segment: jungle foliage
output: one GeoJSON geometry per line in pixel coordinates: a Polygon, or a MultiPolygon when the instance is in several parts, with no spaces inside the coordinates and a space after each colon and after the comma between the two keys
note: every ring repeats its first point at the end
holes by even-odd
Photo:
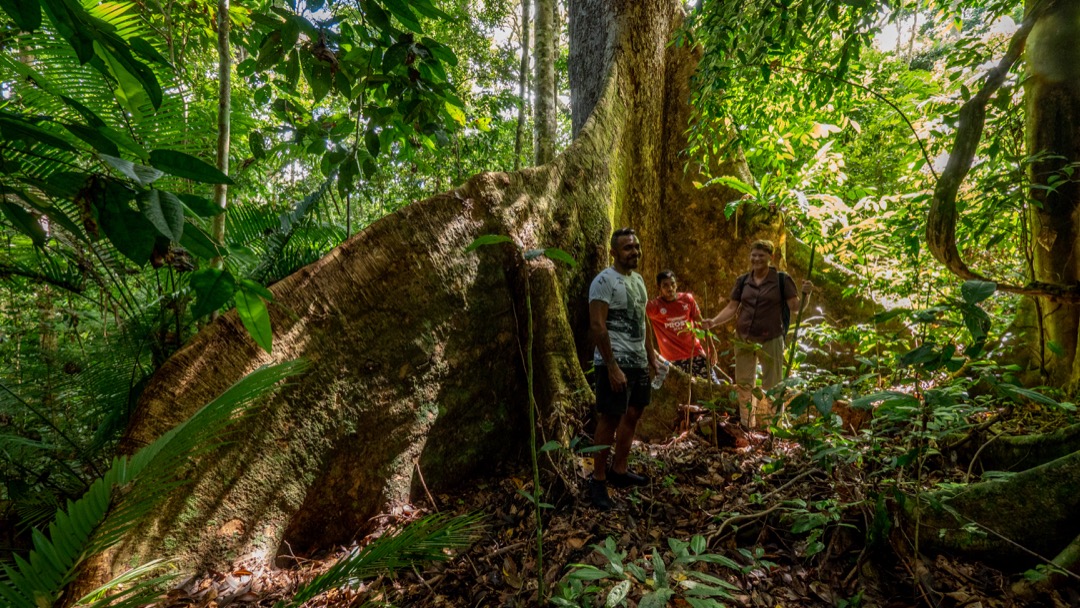
{"type": "MultiPolygon", "coordinates": [[[[0,541],[12,547],[34,546],[37,554],[8,573],[11,602],[37,601],[10,589],[50,584],[49,602],[70,578],[74,562],[50,557],[62,541],[45,539],[91,496],[107,523],[111,484],[134,484],[131,467],[112,453],[145,381],[213,312],[234,307],[261,348],[271,350],[267,286],[311,262],[382,216],[482,171],[513,169],[518,123],[517,2],[499,1],[234,2],[230,14],[235,62],[231,175],[212,167],[215,107],[214,3],[47,0],[0,0],[0,358],[0,518],[13,533],[0,541]],[[211,204],[210,187],[229,183],[233,202],[226,211],[211,204]],[[210,237],[210,221],[226,213],[225,242],[210,237]]],[[[884,479],[901,470],[921,474],[959,434],[1019,415],[1031,427],[1077,422],[1071,393],[1026,387],[1006,355],[1021,338],[1007,330],[1019,300],[997,293],[993,282],[958,282],[927,254],[923,232],[932,189],[953,141],[957,115],[1023,15],[1022,3],[1002,1],[910,2],[751,1],[699,0],[676,43],[705,49],[690,101],[697,110],[685,162],[745,196],[727,209],[732,218],[747,204],[782,210],[792,232],[862,277],[863,293],[891,309],[871,325],[835,327],[813,318],[798,353],[799,368],[783,389],[797,389],[793,414],[814,408],[821,416],[788,431],[824,462],[874,459],[884,479]],[[840,433],[832,407],[838,402],[878,412],[873,427],[854,438],[840,433]],[[744,156],[755,178],[750,183],[712,173],[732,153],[744,156]]],[[[1034,279],[1033,254],[1038,238],[1028,228],[1032,189],[1073,180],[1073,165],[1036,180],[1029,171],[1041,154],[1025,149],[1022,68],[1013,71],[991,103],[977,162],[961,194],[959,235],[965,253],[990,275],[1023,284],[1034,279]]],[[[672,542],[678,560],[704,559],[703,549],[672,542]]],[[[1050,341],[1041,356],[1060,356],[1062,345],[1050,341]]],[[[88,544],[98,525],[82,530],[88,544]]]]}

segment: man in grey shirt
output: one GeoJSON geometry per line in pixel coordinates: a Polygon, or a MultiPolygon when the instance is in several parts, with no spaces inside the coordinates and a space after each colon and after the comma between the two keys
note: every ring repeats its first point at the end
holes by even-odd
{"type": "Polygon", "coordinates": [[[590,286],[589,297],[591,338],[596,347],[594,358],[598,418],[594,440],[595,445],[614,446],[614,454],[609,471],[607,462],[609,449],[598,451],[594,459],[594,470],[589,490],[593,505],[602,510],[610,509],[612,504],[607,491],[608,480],[616,487],[648,484],[648,478],[628,471],[627,461],[637,424],[643,410],[651,400],[650,376],[658,370],[653,350],[646,347],[647,334],[652,333],[645,312],[648,296],[642,276],[634,271],[641,257],[641,246],[632,228],[621,228],[613,233],[611,240],[612,265],[597,275],[590,286]]]}

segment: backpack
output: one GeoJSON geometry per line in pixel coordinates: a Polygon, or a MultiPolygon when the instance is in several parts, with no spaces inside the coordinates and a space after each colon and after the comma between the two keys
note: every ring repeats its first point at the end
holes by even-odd
{"type": "MultiPolygon", "coordinates": [[[[785,278],[789,275],[782,271],[778,271],[779,286],[779,290],[781,302],[781,317],[783,333],[782,335],[786,336],[789,330],[791,313],[787,301],[785,290],[785,278]]],[[[746,281],[751,273],[747,272],[739,277],[737,286],[741,294],[746,281]]]]}

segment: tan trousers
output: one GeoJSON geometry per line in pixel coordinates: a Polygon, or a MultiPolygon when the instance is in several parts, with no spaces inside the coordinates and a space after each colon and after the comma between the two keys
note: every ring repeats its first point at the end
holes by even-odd
{"type": "Polygon", "coordinates": [[[762,390],[767,391],[782,380],[784,361],[784,340],[782,336],[760,344],[751,344],[735,347],[735,376],[741,417],[746,424],[753,428],[764,428],[769,422],[774,414],[770,400],[765,397],[753,398],[753,389],[756,383],[757,367],[760,362],[762,370],[762,390]]]}

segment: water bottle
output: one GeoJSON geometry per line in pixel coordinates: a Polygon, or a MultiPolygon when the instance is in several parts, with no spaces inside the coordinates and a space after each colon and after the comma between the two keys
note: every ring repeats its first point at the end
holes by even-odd
{"type": "Polygon", "coordinates": [[[651,381],[651,385],[654,390],[658,390],[662,385],[669,371],[670,363],[662,360],[658,362],[658,371],[656,375],[651,381]]]}

